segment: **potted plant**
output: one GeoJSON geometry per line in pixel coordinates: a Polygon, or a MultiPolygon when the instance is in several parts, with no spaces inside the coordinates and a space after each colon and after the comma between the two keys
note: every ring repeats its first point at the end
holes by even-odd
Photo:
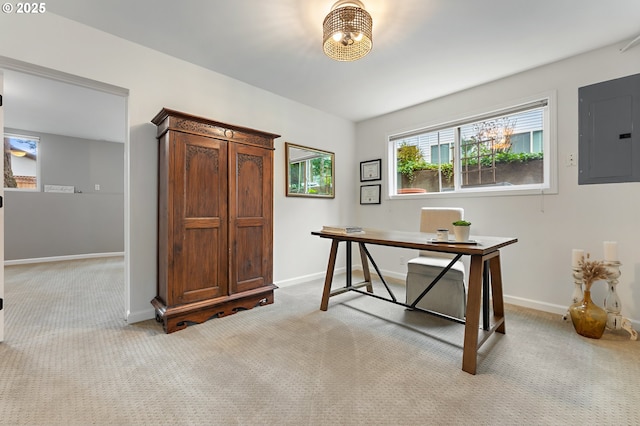
{"type": "Polygon", "coordinates": [[[453,222],[455,239],[456,241],[461,242],[469,241],[470,229],[471,222],[464,220],[459,220],[453,222]]]}
{"type": "Polygon", "coordinates": [[[405,178],[408,183],[408,188],[403,187],[398,189],[398,193],[403,193],[416,192],[420,189],[420,192],[426,192],[426,190],[418,188],[412,188],[412,185],[415,178],[415,171],[424,169],[426,165],[423,155],[418,146],[410,145],[402,143],[397,152],[397,171],[405,178]],[[408,192],[407,189],[411,189],[408,192]]]}

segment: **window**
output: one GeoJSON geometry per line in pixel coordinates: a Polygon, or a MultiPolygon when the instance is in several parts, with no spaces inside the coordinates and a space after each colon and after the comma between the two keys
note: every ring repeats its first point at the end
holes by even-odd
{"type": "Polygon", "coordinates": [[[32,190],[39,190],[39,163],[38,158],[39,138],[37,137],[5,133],[4,138],[4,189],[32,190]]]}
{"type": "Polygon", "coordinates": [[[505,109],[498,112],[474,117],[447,124],[390,136],[389,140],[391,164],[395,165],[392,171],[390,196],[423,193],[453,193],[515,191],[538,191],[551,188],[551,128],[548,98],[505,109]]]}

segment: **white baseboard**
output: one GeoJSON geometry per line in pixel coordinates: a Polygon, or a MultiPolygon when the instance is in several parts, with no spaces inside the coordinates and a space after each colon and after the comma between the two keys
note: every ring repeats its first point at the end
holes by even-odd
{"type": "MultiPolygon", "coordinates": [[[[380,271],[385,279],[390,278],[394,280],[395,283],[396,281],[400,284],[405,284],[406,282],[406,274],[404,273],[400,273],[392,271],[382,270],[380,271]]],[[[370,275],[377,277],[377,274],[374,269],[374,271],[370,271],[370,275]]],[[[354,268],[360,268],[360,273],[362,270],[361,266],[357,266],[354,268]]]]}
{"type": "MultiPolygon", "coordinates": [[[[568,305],[559,305],[551,304],[534,300],[517,297],[512,296],[504,295],[504,302],[514,305],[533,309],[554,314],[563,315],[567,313],[568,309],[568,305]]],[[[638,330],[640,325],[640,321],[629,319],[634,329],[638,330]]]]}
{"type": "MultiPolygon", "coordinates": [[[[510,304],[555,314],[564,315],[567,311],[567,306],[557,305],[539,301],[506,295],[504,295],[504,302],[510,304]]],[[[326,272],[321,272],[282,281],[275,284],[281,287],[285,287],[303,283],[313,280],[324,278],[326,272]]],[[[150,309],[133,313],[128,313],[126,321],[131,324],[155,318],[155,310],[151,307],[150,309]]],[[[396,280],[402,285],[405,281],[405,274],[388,271],[381,271],[386,279],[396,280]]],[[[640,330],[640,321],[630,320],[635,330],[640,330]]],[[[340,273],[344,273],[344,268],[336,269],[336,275],[340,273]]],[[[361,270],[358,270],[357,264],[354,268],[354,273],[361,274],[361,270]]]]}
{"type": "Polygon", "coordinates": [[[127,323],[131,324],[144,321],[151,319],[155,319],[155,309],[150,308],[141,311],[133,312],[127,312],[127,316],[125,319],[127,323]]]}
{"type": "Polygon", "coordinates": [[[117,257],[124,256],[124,252],[111,252],[107,253],[94,253],[75,255],[62,256],[48,257],[25,259],[9,260],[5,260],[4,263],[5,266],[13,265],[42,263],[84,259],[95,258],[113,257],[117,257]]]}
{"type": "MultiPolygon", "coordinates": [[[[279,287],[286,287],[311,281],[315,280],[322,279],[326,276],[326,271],[315,273],[301,276],[285,280],[275,282],[273,283],[279,287]]],[[[345,268],[344,267],[340,268],[335,268],[334,276],[345,272],[345,268]]]]}
{"type": "Polygon", "coordinates": [[[564,315],[567,311],[568,306],[557,305],[524,298],[506,295],[503,295],[504,302],[510,304],[514,305],[533,309],[545,312],[557,314],[564,315]]]}
{"type": "MultiPolygon", "coordinates": [[[[562,315],[567,312],[567,306],[557,305],[519,297],[506,295],[503,296],[504,302],[518,306],[534,309],[545,312],[554,313],[562,315]]],[[[389,271],[381,271],[381,272],[386,279],[387,277],[398,280],[404,283],[406,279],[406,274],[389,271]]],[[[354,266],[355,270],[359,266],[354,266]]]]}
{"type": "MultiPolygon", "coordinates": [[[[559,305],[520,297],[505,295],[503,297],[505,303],[549,313],[563,315],[567,312],[568,306],[564,305],[559,305]]],[[[393,271],[381,270],[382,275],[387,279],[392,279],[398,281],[399,284],[404,284],[406,279],[406,274],[395,272],[393,271]]],[[[632,319],[628,319],[636,330],[640,329],[640,321],[632,319]]],[[[355,273],[362,273],[362,269],[361,265],[354,265],[353,268],[355,273]]],[[[377,275],[375,271],[371,271],[372,275],[377,275]]]]}

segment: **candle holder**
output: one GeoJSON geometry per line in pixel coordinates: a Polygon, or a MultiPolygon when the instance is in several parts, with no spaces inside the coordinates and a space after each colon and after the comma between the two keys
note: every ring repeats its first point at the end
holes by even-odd
{"type": "MultiPolygon", "coordinates": [[[[574,304],[582,301],[584,296],[582,287],[583,279],[582,269],[578,267],[573,265],[572,270],[573,268],[574,287],[571,304],[574,304]]],[[[562,317],[565,321],[570,318],[569,308],[567,311],[562,317]]]]}
{"type": "Polygon", "coordinates": [[[638,334],[631,325],[631,321],[621,315],[622,305],[616,291],[616,287],[621,274],[620,269],[621,263],[615,260],[606,260],[604,263],[610,273],[609,278],[607,281],[609,289],[604,300],[604,307],[607,312],[607,328],[610,330],[627,330],[631,335],[630,340],[638,340],[638,334]]]}
{"type": "Polygon", "coordinates": [[[632,327],[630,320],[620,315],[621,309],[621,303],[618,295],[616,291],[616,287],[618,283],[618,279],[621,275],[620,269],[621,263],[618,261],[605,260],[604,263],[610,273],[608,281],[608,292],[604,302],[607,313],[607,323],[606,327],[611,330],[616,330],[623,329],[630,333],[630,340],[637,340],[638,334],[632,327]]]}

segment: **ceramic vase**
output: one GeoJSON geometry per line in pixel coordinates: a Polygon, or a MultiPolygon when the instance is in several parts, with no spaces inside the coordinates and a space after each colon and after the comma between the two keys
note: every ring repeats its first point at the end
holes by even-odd
{"type": "Polygon", "coordinates": [[[599,339],[603,334],[606,326],[607,318],[607,312],[603,309],[591,301],[590,290],[585,290],[583,299],[580,301],[571,305],[569,310],[573,325],[577,333],[583,336],[590,338],[599,339]]]}
{"type": "Polygon", "coordinates": [[[453,230],[454,230],[455,240],[458,242],[462,242],[469,241],[470,230],[470,226],[458,226],[454,225],[453,230]]]}

